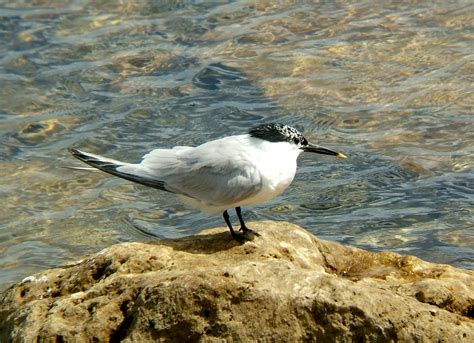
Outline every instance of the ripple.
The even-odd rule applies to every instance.
[[[472,67],[471,3],[465,1],[410,4],[336,3],[304,4],[292,2],[225,3],[135,2],[87,4],[46,0],[39,6],[25,1],[9,2],[0,9],[0,175],[0,193],[5,204],[0,211],[0,252],[12,248],[11,260],[6,253],[0,256],[1,284],[19,275],[55,265],[120,241],[141,240],[153,236],[175,237],[195,233],[206,227],[223,224],[220,216],[210,218],[182,206],[176,198],[97,173],[87,173],[60,168],[77,163],[66,151],[71,146],[129,161],[137,161],[150,149],[180,145],[195,145],[230,134],[244,133],[251,127],[271,120],[291,124],[303,129],[309,140],[347,153],[350,158],[344,161],[322,156],[301,155],[296,180],[283,195],[264,205],[244,209],[248,218],[288,220],[302,225],[320,236],[364,247],[397,251],[472,269],[472,208],[473,200]],[[37,262],[27,253],[18,253],[23,248],[36,252]]]
[[[224,65],[220,63],[212,64],[208,66],[203,69],[195,76],[193,81],[195,85],[201,88],[208,90],[216,90],[225,86],[226,86],[226,81],[230,82],[243,80],[244,76],[241,71]]]

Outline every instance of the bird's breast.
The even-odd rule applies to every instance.
[[[283,144],[283,148],[271,146],[258,155],[258,159],[256,162],[260,174],[261,188],[257,195],[253,199],[249,199],[251,203],[256,204],[265,202],[277,196],[287,189],[293,180],[296,172],[296,163],[298,152],[293,149],[287,149]]]
[[[286,190],[293,180],[296,172],[296,160],[292,161],[273,161],[273,163],[269,163],[263,168],[261,172],[262,182],[262,190],[263,190],[275,196],[281,193]]]

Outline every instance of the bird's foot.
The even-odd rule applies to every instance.
[[[252,241],[256,236],[260,236],[259,234],[249,229],[245,230],[247,231],[241,231],[243,230],[236,232],[232,232],[232,238],[241,243],[244,243],[248,241]]]
[[[244,225],[242,226],[241,226],[239,231],[245,234],[253,235],[254,236],[258,236],[256,237],[260,236],[260,234],[250,229]]]

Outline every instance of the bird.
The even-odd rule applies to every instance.
[[[96,169],[133,182],[175,194],[184,202],[210,215],[221,213],[233,239],[242,243],[260,235],[247,227],[242,215],[241,207],[265,203],[284,192],[292,182],[296,173],[298,156],[303,152],[308,152],[347,158],[345,154],[309,142],[300,131],[291,126],[279,123],[266,123],[253,127],[244,134],[229,136],[207,142],[195,147],[187,146],[176,146],[170,149],[155,149],[143,156],[141,162],[136,164],[123,162],[72,148],[68,149],[72,155],[93,168],[77,168],[81,169]],[[231,223],[228,210],[234,208],[240,223],[240,230],[235,230]]]

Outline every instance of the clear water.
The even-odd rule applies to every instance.
[[[224,224],[219,216],[209,218],[180,204],[176,197],[102,174],[67,170],[61,167],[80,164],[65,150],[70,146],[128,161],[138,161],[145,152],[157,147],[199,144],[225,135],[241,133],[254,125],[274,121],[288,123],[303,129],[309,139],[347,153],[348,161],[322,156],[302,156],[296,180],[284,195],[264,205],[243,209],[248,220],[284,220],[300,224],[318,236],[372,250],[386,250],[415,255],[428,260],[474,269],[473,204],[474,200],[473,59],[473,1],[421,2],[415,4],[333,3],[297,4],[278,2],[189,3],[172,1],[102,2],[44,0],[40,1],[0,1],[0,254],[0,289],[34,272],[71,261],[115,243],[150,239],[149,233],[161,237],[179,237]]]

